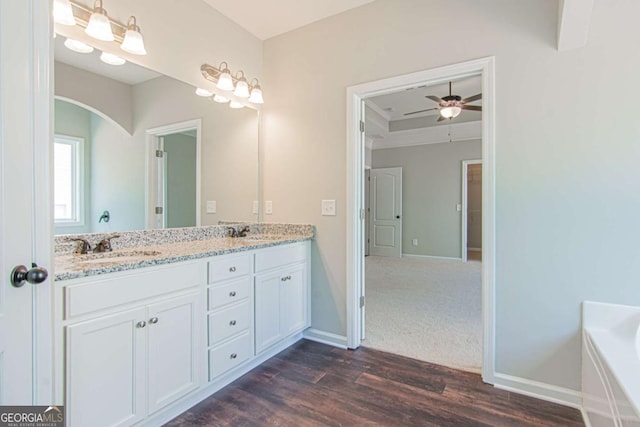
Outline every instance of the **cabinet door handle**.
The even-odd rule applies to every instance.
[[[150,325],[151,324],[157,324],[159,320],[158,317],[154,317],[149,320]]]
[[[230,267],[229,270],[230,272],[234,272],[236,271],[236,267],[234,266]]]
[[[232,353],[230,356],[230,359],[235,359],[237,358],[237,354],[236,353]]]
[[[232,320],[229,322],[230,326],[235,326],[237,322],[235,321],[237,320]]]
[[[139,321],[138,323],[137,321],[136,327],[139,328],[144,328],[146,325],[146,321]]]
[[[230,293],[229,291],[229,296],[231,297],[235,297],[236,295],[236,291],[231,291]]]

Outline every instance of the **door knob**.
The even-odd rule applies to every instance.
[[[399,219],[400,219],[400,215],[397,215],[396,218]]]
[[[43,282],[47,279],[48,275],[48,271],[42,267],[38,267],[36,263],[32,263],[32,268],[27,271],[27,267],[23,265],[19,265],[14,268],[11,273],[11,277],[10,281],[13,286],[18,288],[24,286],[25,281],[35,285]]]

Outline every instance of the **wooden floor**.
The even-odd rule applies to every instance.
[[[472,260],[477,261],[481,261],[482,259],[482,252],[480,251],[472,251],[468,250],[467,253],[467,260],[471,261]]]
[[[433,426],[582,426],[581,416],[577,410],[507,392],[482,383],[479,375],[451,369],[366,348],[350,351],[303,340],[263,364],[167,424],[169,426]]]

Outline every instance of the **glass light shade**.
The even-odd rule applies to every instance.
[[[240,98],[247,98],[250,96],[249,91],[248,83],[247,83],[246,79],[242,79],[240,80],[239,80],[233,93],[236,96]]]
[[[76,25],[76,21],[72,11],[72,7],[69,0],[55,0],[53,6],[53,10],[54,22],[58,23],[63,25],[72,26]]]
[[[114,41],[114,36],[112,31],[110,22],[108,18],[105,10],[100,7],[96,7],[90,17],[89,22],[85,30],[86,34],[96,39],[104,41]]]
[[[248,101],[257,104],[263,104],[264,102],[262,94],[260,87],[254,87],[251,91],[251,93]]]
[[[224,70],[223,70],[222,74],[219,76],[217,84],[217,88],[223,90],[227,91],[231,91],[234,90],[234,85],[233,80],[231,75],[228,71]]]
[[[64,43],[65,47],[75,52],[82,53],[91,53],[94,49],[93,47],[88,45],[84,43],[73,39],[67,38],[65,42]]]
[[[445,107],[440,110],[440,114],[445,118],[454,118],[458,116],[461,112],[462,111],[461,107],[457,106],[447,106],[449,107]]]
[[[227,103],[231,101],[227,98],[223,96],[216,94],[213,98],[214,101],[218,103]]]
[[[114,66],[122,65],[126,63],[126,60],[116,55],[106,52],[102,52],[100,56],[100,60],[105,63],[111,65],[116,65]]]
[[[127,52],[138,55],[146,55],[147,53],[145,48],[143,39],[142,35],[138,30],[129,28],[126,32],[125,36],[121,45],[121,49]]]
[[[197,95],[203,97],[209,97],[213,95],[214,94],[210,91],[206,89],[201,88],[197,88],[195,92],[196,94]]]
[[[233,109],[239,109],[244,108],[244,106],[243,104],[236,101],[231,101],[229,106]]]

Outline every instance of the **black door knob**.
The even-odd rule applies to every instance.
[[[400,215],[397,215],[396,218],[399,219],[400,219]]]
[[[38,284],[43,282],[47,279],[48,275],[48,271],[43,267],[39,267],[34,263],[32,263],[32,267],[29,271],[24,265],[19,265],[14,268],[11,273],[11,284],[15,287],[22,287],[26,281],[32,284]]]

